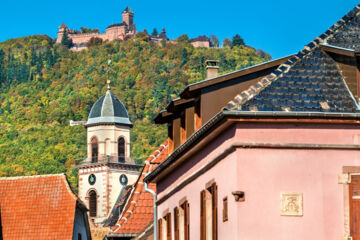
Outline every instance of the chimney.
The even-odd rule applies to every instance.
[[[218,71],[219,67],[218,65],[219,61],[217,60],[206,60],[205,65],[206,63],[206,79],[209,79],[214,78],[218,76]]]

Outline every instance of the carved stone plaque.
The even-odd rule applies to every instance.
[[[281,205],[280,214],[283,216],[302,216],[303,214],[303,197],[302,193],[288,192],[282,192],[281,195]]]

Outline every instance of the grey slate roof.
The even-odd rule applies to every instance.
[[[110,90],[107,90],[106,94],[96,101],[92,107],[89,115],[88,120],[86,125],[98,124],[105,123],[103,124],[112,123],[127,125],[132,126],[127,111],[125,107],[122,103],[115,95],[111,94]]]
[[[130,194],[132,189],[132,185],[128,185],[123,187],[122,188],[118,197],[110,214],[108,218],[104,221],[103,226],[106,227],[110,227],[114,226],[117,222],[120,215],[123,210],[123,209]]]
[[[113,27],[122,26],[126,26],[128,25],[124,22],[120,22],[122,23],[117,23],[109,25],[106,29],[112,28]]]
[[[237,95],[233,100],[229,102],[226,108],[231,110],[252,111],[273,111],[296,112],[329,112],[352,113],[359,112],[359,107],[347,86],[335,61],[321,48],[321,44],[330,44],[336,47],[348,48],[360,52],[360,6],[358,5],[324,33],[302,49],[298,54],[280,66],[270,75],[262,79],[255,85]]]

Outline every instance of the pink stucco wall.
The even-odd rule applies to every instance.
[[[342,171],[342,166],[360,166],[360,158],[359,151],[351,150],[325,150],[290,149],[238,148],[204,173],[182,188],[165,201],[158,205],[159,216],[168,209],[173,213],[173,208],[177,206],[180,199],[186,197],[190,205],[190,239],[200,239],[200,191],[204,189],[207,182],[214,179],[218,186],[218,224],[219,239],[341,239],[344,235],[343,185],[338,184],[338,176]],[[158,200],[163,197],[189,176],[208,163],[219,153],[228,148],[234,142],[249,143],[295,143],[318,144],[359,144],[360,129],[343,125],[325,125],[263,124],[242,124],[235,125],[223,133],[196,154],[189,158],[170,175],[158,183]],[[303,216],[298,217],[280,216],[280,192],[301,192],[303,196]],[[227,222],[222,222],[222,198],[228,196],[229,218]],[[245,202],[235,202],[231,192],[237,190],[245,192]]]

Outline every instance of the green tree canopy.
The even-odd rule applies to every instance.
[[[232,38],[231,47],[237,46],[241,46],[246,44],[245,43],[242,37],[238,34],[237,34]]]

